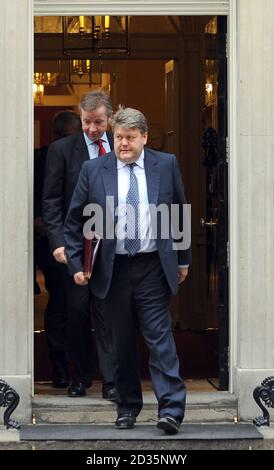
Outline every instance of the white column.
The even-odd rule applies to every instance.
[[[274,375],[274,56],[273,52],[274,36],[274,0],[239,0],[238,33],[239,108],[238,135],[238,241],[238,360],[236,372],[240,418],[250,419],[262,414],[252,398],[253,389],[260,384],[262,379],[270,375]]]
[[[1,0],[0,9],[0,29],[1,33],[0,50],[0,62],[1,66],[0,81],[0,192],[0,264],[1,268],[0,297],[0,377],[8,382],[20,394],[20,405],[12,416],[22,422],[29,422],[31,413],[31,384],[32,302],[30,294],[32,283],[30,251],[32,208],[31,198],[32,184],[32,171],[30,167],[33,146],[32,137],[32,92],[31,85],[32,63],[32,0]]]

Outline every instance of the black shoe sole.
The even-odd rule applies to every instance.
[[[128,425],[123,426],[115,425],[115,429],[121,430],[132,429],[135,427],[135,424],[131,425],[130,426]]]
[[[161,421],[157,423],[157,428],[164,431],[167,434],[177,434],[179,431],[179,429],[170,423],[168,422]]]

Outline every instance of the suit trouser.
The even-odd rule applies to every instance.
[[[132,257],[125,255],[116,255],[115,260],[112,280],[109,292],[106,298],[110,320],[112,325],[113,345],[116,356],[115,385],[118,392],[117,410],[119,414],[130,412],[138,415],[142,407],[142,393],[139,373],[138,348],[138,336],[140,331],[143,335],[149,350],[149,366],[153,387],[158,403],[159,416],[170,415],[181,421],[184,417],[186,390],[183,382],[179,374],[179,361],[177,356],[175,343],[171,330],[171,323],[169,311],[169,306],[171,294],[162,269],[158,253],[152,253],[138,254]]]
[[[45,313],[45,330],[47,341],[49,358],[57,372],[66,371],[67,367],[68,357],[66,350],[66,326],[67,320],[66,301],[64,281],[64,274],[66,267],[55,261],[50,251],[47,237],[40,237],[34,241],[35,265],[42,271],[45,281],[45,286],[48,292],[48,301]]]
[[[74,379],[89,385],[96,375],[96,357],[92,332],[91,309],[92,307],[95,329],[95,334],[99,364],[100,372],[104,386],[113,386],[114,381],[113,374],[113,354],[110,328],[106,322],[104,301],[94,298],[91,294],[88,286],[80,286],[76,285],[73,279],[66,272],[66,277],[67,313],[68,317],[67,326],[67,335],[69,355],[74,365]]]

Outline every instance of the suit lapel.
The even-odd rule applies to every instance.
[[[88,150],[83,134],[83,132],[81,132],[77,134],[76,141],[74,149],[74,153],[76,164],[79,168],[79,171],[85,161],[89,160],[89,154]],[[111,149],[113,149],[113,136],[112,132],[107,131],[107,136]]]
[[[113,150],[111,153],[110,152],[105,160],[105,161],[104,165],[102,169],[102,175],[105,191],[106,196],[110,196],[114,197],[114,208],[115,210],[118,204],[118,189],[117,166],[117,160]]]
[[[108,131],[106,132],[108,141],[111,149],[112,151],[114,148],[114,142],[113,133],[110,131]]]
[[[148,200],[150,204],[157,205],[158,199],[159,188],[160,180],[160,173],[158,164],[157,159],[154,154],[147,149],[145,149],[144,160],[144,164],[147,182]],[[114,210],[118,205],[118,188],[117,165],[117,160],[114,151],[112,151],[105,160],[104,165],[102,169],[102,175],[105,192],[106,196],[114,196]],[[117,217],[115,217],[117,223]]]
[[[145,148],[144,153],[144,164],[146,176],[147,184],[148,200],[150,204],[157,205],[158,199],[159,188],[160,180],[160,174],[157,159],[153,153],[148,149]]]
[[[89,156],[88,149],[86,143],[84,139],[83,132],[79,132],[81,133],[77,134],[77,138],[74,149],[74,153],[76,165],[78,166],[80,171],[82,166],[85,161],[89,160]]]

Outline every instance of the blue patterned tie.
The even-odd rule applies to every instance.
[[[131,164],[127,164],[130,170],[130,183],[129,190],[127,196],[126,203],[131,206],[131,207],[127,214],[126,221],[126,233],[128,233],[130,237],[134,236],[134,238],[125,238],[124,246],[129,256],[135,255],[140,249],[141,243],[139,237],[139,194],[138,181],[136,176],[134,172],[134,167],[136,166],[136,162]]]

